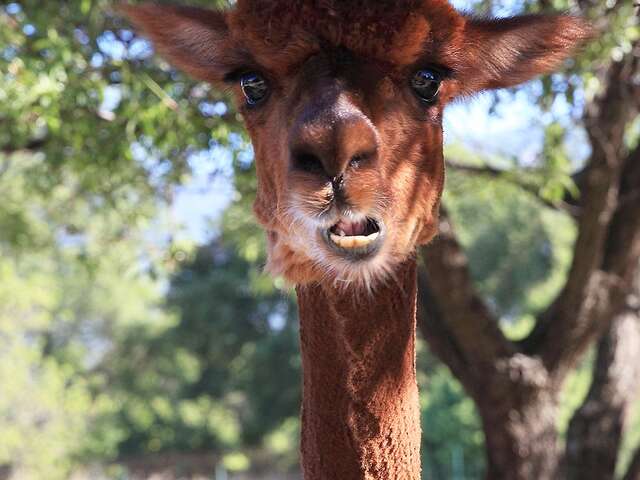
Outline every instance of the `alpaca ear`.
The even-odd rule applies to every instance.
[[[527,15],[502,19],[468,19],[465,26],[464,61],[461,74],[464,93],[472,93],[486,89],[509,87],[529,80],[538,75],[549,73],[560,66],[580,45],[593,36],[593,27],[582,18],[565,15]]]
[[[223,12],[198,8],[152,4],[132,5],[123,4],[117,8],[137,27],[150,38],[156,48],[170,63],[197,79],[213,82],[223,81],[225,75],[235,68],[240,61],[238,49],[233,46]]]

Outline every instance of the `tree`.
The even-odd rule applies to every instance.
[[[87,219],[90,208],[86,198],[74,197],[75,181],[67,176],[68,183],[57,185],[54,192],[45,194],[30,189],[32,166],[42,159],[13,155],[13,163],[0,178],[0,194],[3,199],[0,215],[0,333],[2,339],[0,378],[0,428],[2,435],[0,446],[0,464],[19,478],[66,479],[77,464],[99,450],[106,460],[112,456],[121,434],[112,424],[98,442],[93,438],[94,422],[118,408],[113,398],[104,387],[105,380],[95,366],[122,329],[166,321],[166,315],[154,307],[162,299],[159,285],[137,261],[144,254],[150,264],[157,263],[139,230],[130,225],[126,235],[122,234],[122,217],[112,210],[95,212]],[[64,225],[82,225],[82,233],[63,228]]]
[[[113,423],[124,433],[117,447],[119,459],[126,461],[157,453],[198,453],[229,465],[245,468],[247,451],[260,450],[273,463],[279,458],[277,452],[271,452],[263,442],[266,437],[282,428],[289,419],[295,419],[300,398],[298,385],[297,332],[295,309],[290,297],[282,295],[253,270],[253,266],[220,242],[215,242],[188,255],[179,250],[180,267],[171,278],[167,300],[170,311],[174,312],[174,322],[152,328],[144,325],[129,329],[101,363],[101,372],[110,379],[109,391],[122,406],[115,416],[110,413],[102,423],[113,429]],[[283,458],[284,468],[292,465]]]
[[[450,217],[444,211],[440,237],[422,251],[425,268],[420,274],[424,312],[422,329],[432,349],[449,367],[478,406],[487,443],[488,478],[560,478],[563,465],[557,420],[560,388],[591,345],[610,328],[608,336],[602,340],[591,394],[572,422],[565,467],[568,478],[612,478],[625,411],[637,388],[633,385],[619,383],[627,365],[614,359],[625,354],[625,362],[637,361],[636,354],[615,339],[626,323],[635,321],[624,314],[627,298],[632,292],[640,255],[640,224],[638,194],[640,186],[640,150],[633,127],[639,112],[640,91],[633,79],[640,71],[640,45],[638,39],[638,18],[629,2],[612,2],[605,12],[588,2],[579,2],[583,13],[597,18],[596,25],[604,32],[567,76],[555,76],[543,83],[550,91],[571,94],[581,90],[586,100],[581,120],[571,127],[584,126],[592,153],[585,165],[571,173],[576,195],[569,191],[555,198],[548,196],[536,177],[527,178],[527,172],[500,172],[493,168],[473,168],[463,165],[463,170],[482,175],[512,177],[526,190],[541,196],[544,203],[570,211],[577,229],[572,261],[564,284],[553,301],[537,313],[534,327],[524,338],[514,341],[504,335],[495,311],[478,292],[473,282],[469,264]],[[594,401],[615,421],[610,435],[583,435],[585,417]],[[543,151],[541,172],[558,160]],[[608,458],[607,462],[584,462],[584,452]],[[531,9],[546,7],[546,2],[530,2],[525,5]],[[576,68],[587,69],[581,80],[576,74]],[[606,389],[606,381],[616,385]],[[590,427],[597,427],[593,417]]]
[[[567,478],[593,479],[612,478],[617,466],[620,447],[631,404],[637,397],[637,393],[640,387],[640,376],[638,358],[638,351],[640,347],[640,317],[628,304],[613,320],[610,326],[598,344],[592,384],[587,397],[572,419],[568,429],[565,465]],[[636,475],[631,467],[628,476]]]
[[[161,281],[167,274],[163,249],[168,242],[149,238],[149,230],[163,221],[157,218],[171,197],[172,187],[188,175],[193,149],[206,149],[226,140],[235,120],[230,117],[217,134],[201,135],[220,118],[213,107],[221,97],[176,77],[167,68],[150,61],[143,42],[119,26],[117,17],[105,14],[110,2],[84,0],[69,2],[4,2],[0,8],[0,287],[0,335],[2,339],[0,379],[0,477],[8,471],[21,478],[66,478],[79,463],[99,457],[106,463],[115,457],[123,434],[113,422],[97,426],[103,418],[113,418],[117,406],[111,398],[107,379],[98,367],[103,356],[133,325],[150,327],[166,322],[169,316],[158,307],[162,298]],[[181,102],[174,102],[163,89],[186,92]],[[180,109],[179,120],[168,117],[165,112]],[[134,72],[125,58],[137,66]]]

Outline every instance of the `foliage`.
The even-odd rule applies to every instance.
[[[239,448],[259,448],[265,436],[276,431],[289,416],[297,415],[299,401],[299,365],[297,355],[297,332],[293,305],[290,298],[274,291],[260,293],[251,288],[248,281],[251,266],[218,243],[200,248],[181,262],[180,268],[172,278],[168,294],[168,307],[175,312],[175,322],[160,329],[137,328],[129,331],[103,362],[112,380],[109,389],[121,402],[122,407],[115,420],[127,434],[119,446],[119,453],[124,456],[163,451],[208,451],[219,454],[237,452]]]
[[[71,465],[72,446],[81,440],[87,432],[91,402],[86,383],[74,379],[72,370],[50,359],[43,358],[39,344],[25,336],[23,332],[45,328],[51,320],[47,312],[55,302],[55,296],[47,288],[46,275],[12,261],[1,261],[0,267],[0,337],[3,343],[0,352],[0,381],[2,388],[0,399],[0,430],[2,434],[0,445],[0,465],[10,463],[21,472],[22,478],[63,478]],[[20,275],[19,271],[31,270],[30,274]],[[14,318],[20,318],[22,323],[15,322]]]
[[[2,397],[0,401],[0,429],[2,437],[0,464],[10,463],[22,478],[67,478],[68,470],[76,466],[83,452],[78,446],[85,445],[88,451],[93,448],[90,434],[95,419],[117,408],[108,392],[98,388],[101,378],[95,371],[102,352],[109,347],[119,329],[148,321],[152,323],[166,316],[155,308],[161,293],[159,286],[142,267],[139,259],[146,258],[151,262],[149,245],[144,243],[132,225],[125,232],[123,218],[111,209],[86,217],[89,208],[86,199],[78,198],[70,203],[71,189],[68,185],[60,185],[47,194],[27,189],[25,176],[34,162],[43,160],[37,158],[15,158],[15,162],[0,178],[0,194],[4,201],[1,215],[10,228],[0,230],[0,336],[2,340],[0,378]],[[114,455],[120,432],[111,429],[97,448],[107,458]],[[59,225],[62,219],[71,223],[81,218],[84,229],[81,235]]]
[[[2,400],[0,406],[0,465],[8,463],[22,478],[66,478],[69,470],[85,459],[111,460],[119,455],[119,446],[129,434],[112,419],[122,406],[110,390],[110,382],[103,361],[127,332],[135,328],[154,331],[172,319],[161,307],[162,284],[167,278],[165,251],[169,244],[157,234],[168,229],[160,214],[176,182],[185,180],[193,151],[224,143],[237,124],[233,115],[221,123],[220,95],[174,74],[166,65],[153,60],[147,43],[133,36],[115,16],[105,14],[111,2],[85,0],[69,2],[14,2],[0,6],[0,197],[0,296],[3,300],[0,315]]]
[[[168,452],[209,452],[231,469],[288,471],[296,466],[300,371],[295,311],[291,293],[282,291],[260,272],[265,257],[263,236],[252,218],[251,205],[256,186],[251,151],[224,93],[186,79],[153,55],[150,47],[113,14],[107,0],[73,0],[65,2],[25,0],[0,5],[0,333],[0,466],[8,464],[24,478],[63,479],[79,465]],[[467,250],[478,289],[488,298],[511,336],[524,336],[530,318],[554,297],[567,272],[575,230],[569,216],[550,210],[513,184],[532,184],[547,202],[556,204],[574,189],[571,174],[582,166],[574,160],[567,135],[574,129],[585,100],[598,89],[598,79],[590,73],[601,63],[620,54],[640,32],[629,23],[630,5],[621,8],[611,29],[565,74],[529,84],[527,92],[543,113],[545,141],[533,166],[491,158],[514,169],[496,180],[451,173],[445,201]],[[462,460],[467,478],[479,478],[484,462],[480,425],[472,403],[452,377],[422,346],[419,361],[423,414],[431,419],[424,433],[426,478],[455,479]],[[219,224],[219,234],[206,245],[181,244],[169,208],[178,186],[189,180],[197,155],[204,155],[216,172],[232,169],[236,197]],[[564,423],[587,389],[588,362],[565,393]],[[512,2],[518,10],[534,10],[539,1]],[[561,10],[571,6],[564,0],[555,0],[553,5]],[[465,152],[471,164],[486,160]],[[217,153],[232,152],[230,165]],[[494,2],[472,2],[479,10]]]
[[[229,131],[237,127],[237,119],[217,104],[225,97],[203,85],[197,85],[176,73],[153,56],[148,42],[134,36],[121,19],[108,14],[110,3],[103,0],[79,0],[64,3],[27,1],[10,3],[0,11],[0,123],[3,127],[0,133],[2,151],[14,151],[35,146],[48,160],[38,163],[29,177],[40,190],[49,191],[64,180],[64,175],[71,171],[77,176],[78,188],[84,195],[91,193],[112,202],[129,201],[132,186],[139,195],[163,192],[166,184],[178,181],[189,171],[189,154],[217,143],[226,143]]]
[[[472,272],[480,290],[502,317],[514,320],[525,315],[533,314],[546,305],[562,284],[568,268],[575,233],[571,221],[565,216],[542,207],[539,202],[508,181],[488,182],[484,178],[453,173],[450,177],[445,202],[459,229],[459,236],[469,256]]]
[[[465,394],[460,384],[451,376],[450,372],[429,353],[424,343],[420,343],[418,348],[419,384],[421,391],[421,408],[423,424],[422,445],[423,467],[424,480],[474,478],[481,478],[484,470],[484,455],[483,451],[484,441],[478,416],[473,403]]]

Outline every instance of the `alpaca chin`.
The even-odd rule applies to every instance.
[[[268,259],[265,269],[269,274],[283,278],[288,285],[307,285],[313,283],[331,284],[335,289],[347,289],[357,292],[372,293],[381,285],[393,280],[395,268],[412,254],[412,249],[407,248],[407,252],[403,254],[393,249],[391,241],[385,241],[374,255],[360,260],[353,260],[330,250],[318,233],[319,223],[310,219],[295,209],[290,209],[287,216],[288,220],[286,232],[280,233],[271,230],[268,235]],[[330,225],[320,225],[320,227],[327,227]]]
[[[335,256],[329,256],[317,247],[314,252],[311,246],[302,251],[283,240],[279,239],[274,243],[269,245],[269,254],[265,270],[271,275],[283,278],[286,283],[291,286],[318,283],[331,285],[337,289],[348,289],[356,292],[373,293],[377,287],[394,279],[394,267],[402,258],[382,252],[367,260],[355,262]]]

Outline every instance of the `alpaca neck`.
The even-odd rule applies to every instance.
[[[303,400],[301,449],[304,480],[339,480],[374,479],[418,480],[420,476],[420,442],[419,405],[415,369],[416,261],[410,258],[397,272],[397,280],[377,289],[371,297],[365,294],[356,299],[352,293],[324,285],[310,285],[297,288],[300,317],[303,372]]]

